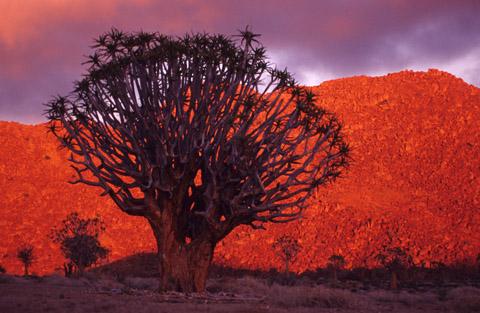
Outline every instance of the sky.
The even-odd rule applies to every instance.
[[[189,33],[203,32],[235,35],[247,26],[261,35],[260,40],[265,47],[271,62],[282,68],[287,68],[302,85],[315,86],[329,80],[360,75],[379,76],[404,70],[424,71],[434,68],[451,73],[468,83],[480,87],[480,0],[100,0],[0,0],[0,120],[32,124],[46,122],[43,105],[57,95],[67,95],[73,88],[73,82],[86,73],[86,65],[81,65],[93,51],[90,47],[94,39],[114,27],[127,32],[147,31],[179,36]]]

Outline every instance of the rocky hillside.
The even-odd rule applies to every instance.
[[[272,267],[282,268],[281,262],[273,251],[272,243],[285,233],[297,238],[303,247],[293,268],[297,272],[326,266],[328,257],[335,253],[345,256],[348,267],[363,266],[377,266],[374,257],[383,246],[401,247],[413,256],[416,263],[429,265],[434,261],[447,264],[474,263],[480,251],[480,122],[480,90],[445,72],[431,70],[427,72],[402,72],[381,77],[355,77],[329,81],[313,88],[318,95],[318,103],[336,113],[343,122],[348,140],[354,148],[354,163],[342,179],[319,190],[305,214],[309,218],[288,224],[267,226],[268,231],[254,231],[247,227],[238,228],[217,246],[215,263],[235,267],[268,269]],[[67,183],[74,173],[69,166],[65,150],[58,150],[54,137],[47,133],[44,125],[28,126],[15,123],[0,122],[0,186],[2,193],[0,200],[0,264],[11,273],[21,273],[22,265],[15,257],[17,248],[24,242],[34,245],[38,259],[31,269],[38,274],[48,273],[61,266],[64,261],[59,249],[47,236],[52,227],[59,224],[69,212],[77,211],[84,217],[98,217],[106,223],[108,229],[100,240],[111,250],[110,261],[138,252],[155,250],[154,238],[148,225],[142,218],[130,217],[120,212],[109,198],[99,196],[100,190],[82,185],[72,185]]]

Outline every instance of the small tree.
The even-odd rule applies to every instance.
[[[400,247],[388,248],[384,247],[384,251],[376,255],[376,259],[379,260],[382,265],[391,272],[391,288],[396,290],[397,286],[397,279],[400,272],[405,270],[413,265],[413,258],[409,255]]]
[[[338,270],[344,269],[343,268],[345,264],[345,260],[343,256],[334,254],[327,260],[331,262],[332,263],[330,263],[333,269],[334,273],[334,282],[336,283],[338,280],[337,274]]]
[[[77,270],[77,275],[82,276],[85,269],[93,264],[100,258],[105,258],[108,253],[107,249],[101,246],[98,238],[105,229],[103,223],[97,219],[83,219],[78,217],[78,213],[70,213],[63,222],[63,227],[59,229],[55,226],[52,230],[50,237],[55,242],[60,243],[61,249],[65,256],[70,262],[70,270],[67,271],[67,265],[64,266],[66,275],[72,274],[71,265],[74,264]]]
[[[30,265],[32,265],[35,259],[34,252],[34,247],[30,245],[24,245],[18,249],[17,252],[17,256],[24,265],[24,276],[28,276],[29,271],[28,270]]]
[[[300,86],[286,70],[278,70],[268,63],[265,50],[258,41],[258,36],[247,29],[239,34],[238,40],[221,35],[191,34],[176,38],[155,33],[127,34],[114,29],[96,40],[95,51],[88,59],[88,72],[70,95],[57,97],[47,104],[46,116],[50,120],[49,129],[71,153],[70,160],[79,177],[72,183],[83,183],[100,188],[127,214],[145,217],[151,226],[156,240],[160,273],[160,291],[174,290],[192,292],[203,291],[216,244],[239,225],[249,225],[254,229],[263,228],[266,222],[284,223],[300,218],[307,200],[315,189],[336,179],[348,164],[350,148],[343,140],[340,124],[334,116],[316,104],[316,96],[311,89]]]
[[[284,235],[278,239],[274,242],[273,247],[276,253],[285,263],[285,271],[287,279],[291,278],[290,277],[290,272],[289,268],[290,264],[294,263],[301,247],[297,240],[288,235]]]

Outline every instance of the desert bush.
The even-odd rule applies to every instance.
[[[65,266],[65,272],[66,276],[71,276],[71,266],[69,269],[67,265],[75,264],[78,276],[83,276],[84,269],[96,263],[98,259],[104,259],[107,255],[109,251],[100,244],[98,238],[105,229],[103,223],[97,219],[85,219],[79,218],[77,213],[70,213],[63,222],[63,227],[59,229],[56,227],[53,228],[49,237],[55,242],[59,243],[62,251],[67,259],[71,262]]]
[[[0,275],[0,283],[9,284],[25,284],[29,282],[26,279],[12,275],[6,274],[2,275]]]
[[[323,286],[316,286],[312,287],[302,286],[284,286],[273,284],[270,297],[275,304],[286,307],[319,307],[330,308],[353,309],[362,309],[367,307],[367,304],[356,295],[349,291],[345,290],[328,288]]]
[[[92,271],[88,270],[90,271],[85,271],[83,275],[81,276],[90,282],[97,282],[100,278],[101,280],[100,273]]]
[[[457,312],[463,312],[467,313],[472,312],[480,312],[480,289],[472,287],[459,287],[454,289],[453,289],[448,292],[446,297],[449,302],[451,307]]]
[[[132,289],[150,290],[154,291],[158,289],[159,282],[158,279],[153,278],[131,277],[126,277],[123,282],[123,283],[127,288]]]
[[[53,286],[83,286],[82,282],[76,279],[72,279],[56,273],[55,274],[47,275],[42,277],[42,281],[47,284]]]
[[[120,282],[114,277],[103,275],[95,284],[95,286],[100,290],[104,290],[108,291],[115,290],[123,290],[128,289],[124,284]]]
[[[28,269],[30,265],[32,265],[35,259],[34,251],[34,247],[33,246],[24,244],[24,245],[17,250],[17,256],[24,265],[24,276],[28,276]]]
[[[437,296],[431,293],[418,294],[414,294],[403,291],[376,290],[374,290],[367,293],[368,297],[375,301],[391,303],[401,303],[408,306],[417,306],[423,304],[430,303],[435,304],[439,301]]]
[[[235,279],[226,277],[209,281],[206,288],[207,292],[217,293],[221,292],[231,294],[264,298],[268,301],[280,306],[287,307],[320,307],[331,308],[360,309],[368,306],[357,296],[348,290],[333,289],[321,286],[310,286],[306,285],[290,286],[279,285],[278,283],[269,284],[267,280],[250,277]]]
[[[270,286],[266,280],[254,278],[250,276],[244,276],[246,277],[235,279],[236,278],[224,277],[219,279],[211,280],[207,281],[206,290],[213,293],[219,293],[219,292],[235,294],[252,296],[259,297],[263,297],[269,294],[270,290]]]

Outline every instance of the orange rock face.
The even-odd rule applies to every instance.
[[[348,142],[352,144],[354,162],[344,177],[333,184],[320,188],[304,214],[308,218],[287,224],[266,225],[267,231],[255,231],[245,226],[235,230],[217,246],[214,262],[233,267],[255,269],[284,268],[272,247],[273,242],[286,233],[299,240],[302,248],[292,269],[297,272],[325,267],[331,254],[343,255],[349,268],[359,266],[377,266],[374,257],[384,245],[404,247],[417,263],[443,262],[448,265],[461,263],[474,264],[480,251],[480,122],[480,90],[447,73],[431,70],[427,73],[406,71],[382,77],[353,77],[326,82],[312,89],[319,95],[318,103],[337,114],[343,123]],[[76,211],[84,218],[98,217],[106,223],[107,229],[100,241],[111,250],[110,261],[139,252],[156,250],[156,245],[151,230],[143,218],[128,216],[117,209],[109,198],[99,196],[101,190],[80,184],[72,185],[67,182],[74,174],[67,160],[67,151],[57,149],[58,145],[53,136],[46,133],[45,125],[29,126],[14,123],[0,122],[0,186],[2,193],[0,200],[0,264],[10,273],[22,274],[22,263],[15,257],[17,248],[23,243],[34,244],[37,260],[30,269],[37,274],[49,274],[64,263],[59,247],[47,237],[52,226],[59,225],[69,212]]]

